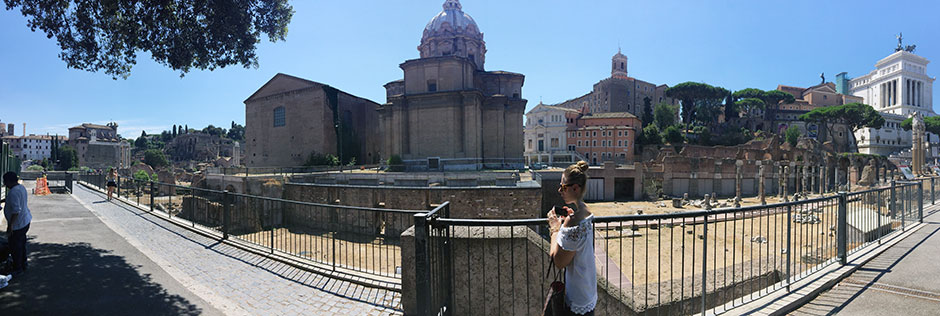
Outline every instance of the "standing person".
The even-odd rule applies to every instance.
[[[112,195],[114,191],[117,186],[116,182],[115,182],[117,178],[117,173],[115,169],[114,168],[110,168],[107,177],[108,182],[107,183],[107,190],[108,200],[112,200]]]
[[[5,260],[8,253],[12,255],[13,262],[11,271],[3,271],[3,274],[18,274],[25,271],[27,266],[26,234],[29,228],[32,217],[30,211],[27,206],[27,192],[24,186],[18,183],[18,176],[13,172],[8,172],[2,175],[3,184],[8,190],[6,199],[0,201],[6,203],[3,212],[7,223],[6,232],[6,236],[8,240],[8,249],[0,250],[0,261]]]
[[[565,267],[565,303],[573,315],[593,315],[597,299],[597,284],[594,251],[593,215],[589,210],[583,200],[587,178],[586,172],[590,166],[584,161],[580,161],[567,167],[561,178],[560,187],[558,191],[567,205],[574,205],[575,209],[566,206],[562,207],[564,216],[557,215],[554,208],[547,214],[551,235],[550,255],[555,266],[560,269]]]

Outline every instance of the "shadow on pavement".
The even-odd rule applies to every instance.
[[[940,231],[940,227],[934,227],[926,236],[916,235],[908,236],[907,239],[916,236],[921,239],[911,246],[902,243],[895,244],[894,248],[899,250],[906,246],[911,247],[903,251],[893,251],[889,250],[877,256],[861,267],[847,279],[842,281],[839,285],[843,285],[852,279],[855,286],[837,286],[803,306],[794,314],[807,315],[834,315],[839,313],[887,274],[891,272],[893,268],[931,237]],[[926,231],[937,224],[932,224],[926,227],[920,228]]]
[[[75,243],[63,244],[30,242],[28,246],[30,251],[28,272],[15,277],[6,288],[0,289],[0,315],[55,315],[70,314],[93,315],[198,315],[202,310],[181,296],[169,294],[162,286],[152,281],[149,274],[140,274],[137,267],[127,263],[123,257],[110,254],[110,251],[94,248],[86,243]]]
[[[138,217],[184,240],[200,245],[206,249],[249,265],[256,267],[283,279],[297,284],[314,288],[336,296],[371,305],[401,311],[400,301],[392,298],[395,294],[390,291],[357,285],[349,282],[337,280],[316,273],[303,271],[280,262],[235,247],[194,233],[201,239],[205,237],[205,241],[196,240],[176,231],[176,225],[138,208],[118,201],[114,201],[113,205]],[[87,190],[94,195],[104,197],[102,193],[91,190]]]

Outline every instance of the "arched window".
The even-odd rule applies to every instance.
[[[275,127],[284,126],[286,125],[285,114],[285,108],[282,106],[274,108],[273,118],[274,116],[273,122],[273,126]]]

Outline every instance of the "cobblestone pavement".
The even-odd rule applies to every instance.
[[[94,213],[113,230],[124,237],[186,287],[226,314],[246,314],[255,315],[266,314],[347,315],[401,315],[400,293],[367,287],[305,271],[216,241],[167,222],[138,209],[121,203],[101,203],[105,195],[76,184],[74,197]]]

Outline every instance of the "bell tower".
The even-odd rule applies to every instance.
[[[618,53],[612,57],[611,77],[627,77],[628,75],[627,68],[628,60],[627,56],[623,55],[618,47]]]

